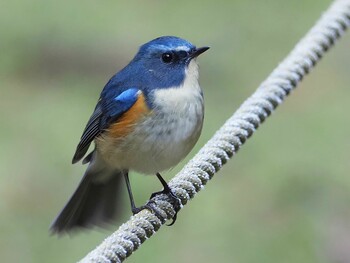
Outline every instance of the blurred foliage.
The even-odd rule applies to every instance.
[[[59,238],[49,235],[48,226],[77,186],[85,167],[80,165],[71,166],[70,161],[83,128],[93,109],[100,91],[110,76],[128,62],[142,43],[161,35],[175,35],[185,38],[198,45],[210,45],[212,49],[201,58],[201,82],[206,96],[206,115],[203,135],[191,156],[201,147],[300,39],[330,4],[329,0],[282,1],[278,0],[228,1],[84,1],[4,0],[0,6],[1,55],[0,60],[0,175],[0,253],[2,262],[74,262],[81,258],[113,230],[93,230]],[[172,227],[165,227],[153,238],[145,243],[127,262],[245,262],[350,262],[350,164],[349,160],[350,134],[349,112],[350,84],[350,36],[346,35],[293,94],[261,128],[240,152],[180,214],[177,223]],[[143,204],[152,191],[161,189],[155,177],[145,177],[132,174],[132,181],[137,202]],[[123,191],[124,210],[118,225],[130,216],[127,192]],[[165,175],[169,179],[183,166],[184,162]]]

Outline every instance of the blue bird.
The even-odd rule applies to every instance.
[[[155,39],[141,46],[138,52],[131,62],[109,80],[102,91],[94,111],[86,126],[71,163],[79,162],[86,154],[90,145],[94,140],[95,146],[94,150],[83,159],[83,164],[90,163],[78,187],[66,205],[51,225],[51,231],[55,233],[67,232],[77,228],[87,228],[96,225],[100,226],[111,222],[116,216],[119,187],[120,181],[124,177],[127,187],[133,214],[137,213],[144,208],[152,209],[148,206],[135,207],[128,174],[130,169],[145,174],[152,174],[157,176],[164,188],[163,192],[154,193],[153,196],[160,193],[168,194],[179,205],[179,201],[159,173],[176,165],[189,153],[199,138],[202,128],[204,112],[203,94],[198,81],[199,73],[196,58],[210,47],[198,48],[186,40],[172,36],[164,36]]]

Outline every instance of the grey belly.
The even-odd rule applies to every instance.
[[[193,106],[193,105],[182,112],[164,112],[160,113],[154,112],[151,116],[146,118],[134,128],[133,132],[121,140],[104,139],[103,145],[99,145],[99,148],[104,151],[103,156],[107,163],[117,169],[131,169],[146,174],[154,174],[161,171],[169,169],[179,163],[191,150],[197,141],[201,133],[203,118],[203,105]]]

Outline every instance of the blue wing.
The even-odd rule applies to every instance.
[[[108,86],[108,83],[103,91],[94,111],[87,124],[82,135],[73,158],[72,163],[75,163],[82,159],[88,150],[91,142],[105,130],[121,116],[125,112],[132,107],[137,100],[138,96],[139,89],[134,88],[116,89]],[[89,155],[87,158],[87,163],[91,156]]]

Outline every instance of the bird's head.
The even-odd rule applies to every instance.
[[[154,84],[164,87],[172,87],[181,85],[188,74],[198,74],[197,69],[197,65],[195,61],[195,58],[210,48],[206,47],[197,48],[196,46],[185,40],[174,36],[164,36],[155,39],[141,46],[132,63],[135,63],[142,67],[153,80]],[[191,70],[190,67],[195,68],[195,70]]]

